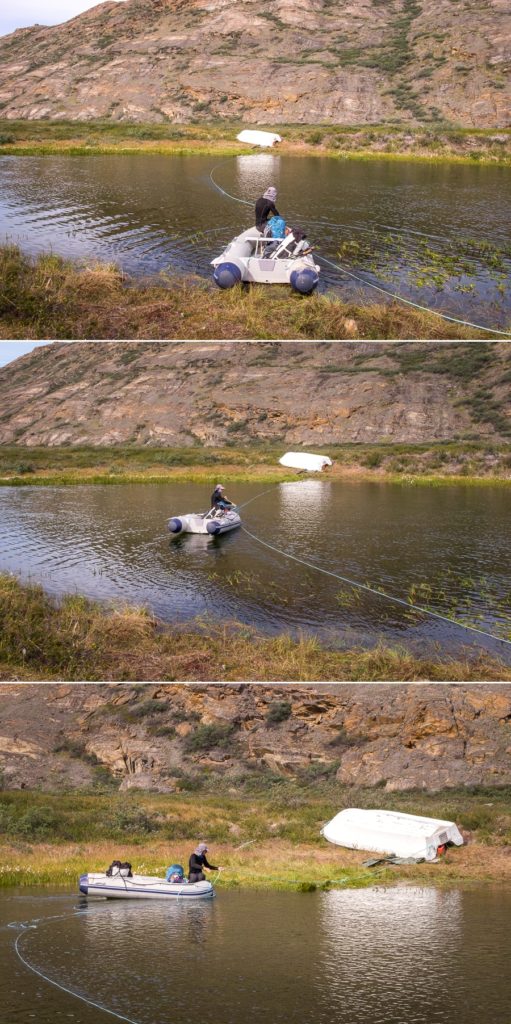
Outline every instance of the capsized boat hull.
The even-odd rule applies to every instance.
[[[101,873],[87,873],[79,877],[79,888],[81,893],[88,896],[101,896],[106,898],[129,899],[151,899],[192,900],[212,898],[215,894],[213,886],[209,881],[176,883],[168,882],[163,878],[135,875],[131,877],[126,877],[119,874],[111,876]]]
[[[238,512],[231,510],[227,510],[223,514],[217,513],[213,515],[209,513],[205,515],[199,514],[186,514],[171,518],[168,522],[169,531],[175,536],[185,533],[199,534],[217,536],[235,529],[241,525],[241,518]]]
[[[271,239],[265,238],[254,228],[250,228],[232,240],[221,255],[212,261],[214,272],[213,276],[216,283],[221,289],[229,289],[242,281],[253,283],[288,285],[302,294],[310,294],[318,284],[320,267],[315,264],[311,255],[306,255],[280,259],[265,258],[262,254],[264,248]]]

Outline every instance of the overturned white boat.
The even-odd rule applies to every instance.
[[[282,138],[279,134],[262,130],[248,129],[243,129],[236,137],[238,141],[261,147],[272,147],[277,143],[282,142]]]
[[[394,856],[429,860],[434,860],[439,848],[448,844],[463,845],[463,838],[457,827],[453,822],[386,810],[349,808],[340,812],[321,829],[321,835],[330,842],[350,849],[361,850]]]
[[[185,880],[181,882],[170,882],[163,878],[138,875],[127,876],[123,873],[119,872],[111,876],[104,873],[87,873],[80,876],[79,887],[81,893],[88,896],[102,896],[107,898],[138,899],[158,899],[162,898],[188,900],[211,898],[215,895],[213,885],[207,880],[191,883]]]
[[[285,467],[298,469],[310,472],[320,472],[333,465],[332,460],[327,456],[303,452],[286,452],[279,460],[279,464]]]
[[[217,536],[235,529],[241,525],[241,518],[236,508],[223,510],[213,509],[204,514],[186,514],[170,518],[168,522],[168,529],[175,536],[185,533],[199,534]]]
[[[275,249],[268,255],[263,255],[272,239],[261,234],[255,226],[247,230],[230,242],[222,254],[213,260],[215,282],[221,289],[228,289],[242,282],[288,285],[301,294],[311,294],[318,285],[320,267],[315,263],[310,250],[300,251],[295,254],[289,254],[289,238],[281,240]]]

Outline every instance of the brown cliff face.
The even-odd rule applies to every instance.
[[[340,785],[377,786],[387,791],[434,790],[462,786],[501,786],[511,784],[511,686],[343,686],[335,685],[310,686],[212,685],[83,686],[18,684],[3,686],[0,695],[0,763],[6,788],[78,788],[90,785],[98,769],[107,769],[121,789],[136,788],[174,791],[205,770],[233,780],[250,770],[267,771],[292,778],[335,773]]]
[[[215,446],[261,442],[287,445],[362,442],[426,442],[472,437],[496,439],[511,426],[511,400],[506,379],[511,369],[509,345],[493,343],[388,345],[347,343],[200,343],[87,343],[59,344],[38,349],[0,370],[0,444],[57,446],[62,445]],[[484,393],[491,407],[499,416],[485,417],[478,396]]]
[[[472,127],[506,127],[511,118],[511,32],[508,0],[344,0],[338,3],[328,0],[127,0],[123,3],[103,3],[60,26],[24,28],[0,40],[0,101],[4,118],[95,119],[178,123],[222,118],[256,124],[416,122],[445,120]]]

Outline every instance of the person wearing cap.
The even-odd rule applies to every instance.
[[[260,198],[256,200],[255,209],[255,223],[257,230],[263,233],[268,223],[270,216],[280,216],[275,204],[277,196],[277,189],[273,186],[269,186]]]
[[[212,865],[208,861],[206,855],[208,848],[206,843],[201,842],[189,858],[189,867],[188,882],[193,883],[205,880],[203,868],[219,872],[220,868]]]
[[[224,510],[232,508],[234,504],[224,494],[225,488],[222,484],[217,484],[211,496],[211,507],[214,508]]]

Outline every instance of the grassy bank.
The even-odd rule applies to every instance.
[[[78,595],[68,596],[59,603],[45,594],[40,586],[21,584],[14,576],[0,575],[0,679],[32,681],[154,681],[329,681],[511,681],[511,669],[483,652],[456,659],[419,657],[402,648],[379,645],[369,650],[332,650],[311,639],[295,640],[286,635],[268,638],[241,624],[202,620],[188,627],[177,627],[161,622],[144,609],[127,607],[106,607]]]
[[[146,280],[131,278],[112,265],[98,264],[79,265],[52,255],[45,255],[32,259],[24,255],[14,246],[2,246],[0,250],[0,339],[189,339],[212,338],[220,340],[324,339],[488,339],[488,334],[446,321],[434,314],[424,313],[398,303],[363,305],[323,295],[301,296],[286,287],[239,286],[225,292],[203,278],[160,275]]]
[[[277,465],[283,451],[283,445],[256,443],[246,445],[234,444],[217,448],[191,446],[186,448],[121,446],[113,447],[44,447],[0,446],[0,486],[53,486],[58,485],[191,482],[210,487],[213,476],[225,477],[230,484],[249,483],[268,485],[301,479],[298,475]],[[326,481],[365,480],[398,483],[408,486],[443,486],[452,483],[474,486],[511,485],[511,444],[460,441],[431,444],[376,444],[350,443],[323,447],[314,445],[314,450],[329,455],[334,461],[333,467],[319,479]]]
[[[132,155],[140,153],[171,156],[194,155],[229,156],[253,152],[252,148],[236,142],[236,136],[244,125],[238,122],[220,121],[178,125],[168,123],[132,124],[109,121],[32,121],[0,119],[0,152],[9,155]],[[461,129],[439,123],[415,127],[408,125],[385,125],[349,126],[325,124],[313,125],[269,125],[266,130],[278,132],[285,139],[278,149],[279,153],[290,156],[311,155],[356,159],[418,160],[428,162],[441,162],[511,164],[511,129]]]
[[[223,865],[217,884],[222,888],[302,889],[355,886],[403,880],[443,883],[469,881],[511,881],[511,807],[509,790],[448,790],[438,794],[410,792],[401,794],[339,786],[335,781],[308,782],[256,777],[236,780],[236,794],[221,781],[212,778],[194,794],[181,792],[165,794],[128,792],[123,794],[99,792],[35,793],[20,790],[0,793],[0,811],[3,835],[0,847],[0,886],[49,884],[74,887],[81,872],[105,869],[113,858],[128,859],[137,872],[160,874],[171,861],[185,864],[198,838],[206,837],[211,845],[211,861]],[[438,864],[362,867],[368,853],[337,848],[326,843],[319,834],[321,826],[336,812],[346,806],[377,807],[453,820],[464,830],[467,846],[450,849]]]

